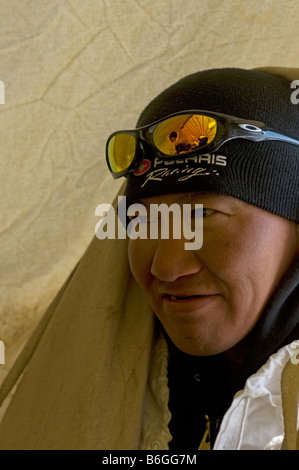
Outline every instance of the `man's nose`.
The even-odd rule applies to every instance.
[[[202,266],[198,253],[194,251],[185,249],[185,239],[159,239],[157,242],[156,247],[151,266],[151,274],[160,280],[166,282],[172,282],[180,277],[197,273],[201,270]]]

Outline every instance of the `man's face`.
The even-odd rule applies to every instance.
[[[298,252],[298,225],[282,218],[231,197],[212,194],[203,195],[186,193],[146,198],[141,201],[150,212],[150,204],[191,204],[203,204],[204,209],[203,232],[203,244],[201,249],[192,251],[184,249],[185,239],[138,239],[129,241],[129,260],[132,273],[145,294],[153,311],[176,346],[186,353],[196,355],[211,355],[227,351],[246,337],[256,324],[268,300],[285,272]]]

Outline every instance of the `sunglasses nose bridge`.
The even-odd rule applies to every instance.
[[[137,143],[137,147],[138,151],[142,152],[142,156],[144,157],[149,153],[154,156],[154,150],[155,146],[153,144],[152,133],[147,130],[149,129],[140,129],[139,128],[137,136],[136,134]]]
[[[138,138],[137,145],[137,151],[139,159],[141,158],[145,158],[148,156],[155,156],[152,154],[154,154],[152,146],[150,141],[143,135]]]

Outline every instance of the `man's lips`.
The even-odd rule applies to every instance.
[[[207,297],[218,295],[218,293],[206,291],[196,292],[183,292],[177,291],[173,292],[169,291],[161,294],[162,298],[173,301],[186,301],[198,298]]]
[[[206,307],[212,302],[219,297],[219,294],[184,294],[184,295],[180,293],[180,295],[176,294],[166,294],[162,295],[162,303],[164,304],[164,308],[166,308],[166,312],[173,314],[175,313],[180,315],[182,314],[184,315],[201,311],[205,307]]]
[[[205,295],[197,295],[199,294],[191,295],[179,295],[181,296],[170,294],[164,294],[166,295],[162,296],[168,300],[178,302],[182,302],[199,298],[206,297]]]

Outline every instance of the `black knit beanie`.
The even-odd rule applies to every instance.
[[[295,222],[299,223],[299,193],[298,189],[299,161],[299,147],[278,141],[253,142],[242,139],[236,139],[223,144],[216,152],[196,156],[186,162],[181,156],[162,159],[153,153],[151,147],[145,148],[144,161],[139,170],[128,174],[125,194],[130,201],[156,195],[186,192],[214,193],[228,195],[239,199]],[[138,120],[137,127],[144,126],[176,112],[195,109],[218,112],[250,120],[262,121],[269,127],[293,137],[299,140],[299,105],[292,104],[290,83],[287,79],[260,71],[227,68],[203,71],[187,76],[171,86],[149,103]]]

